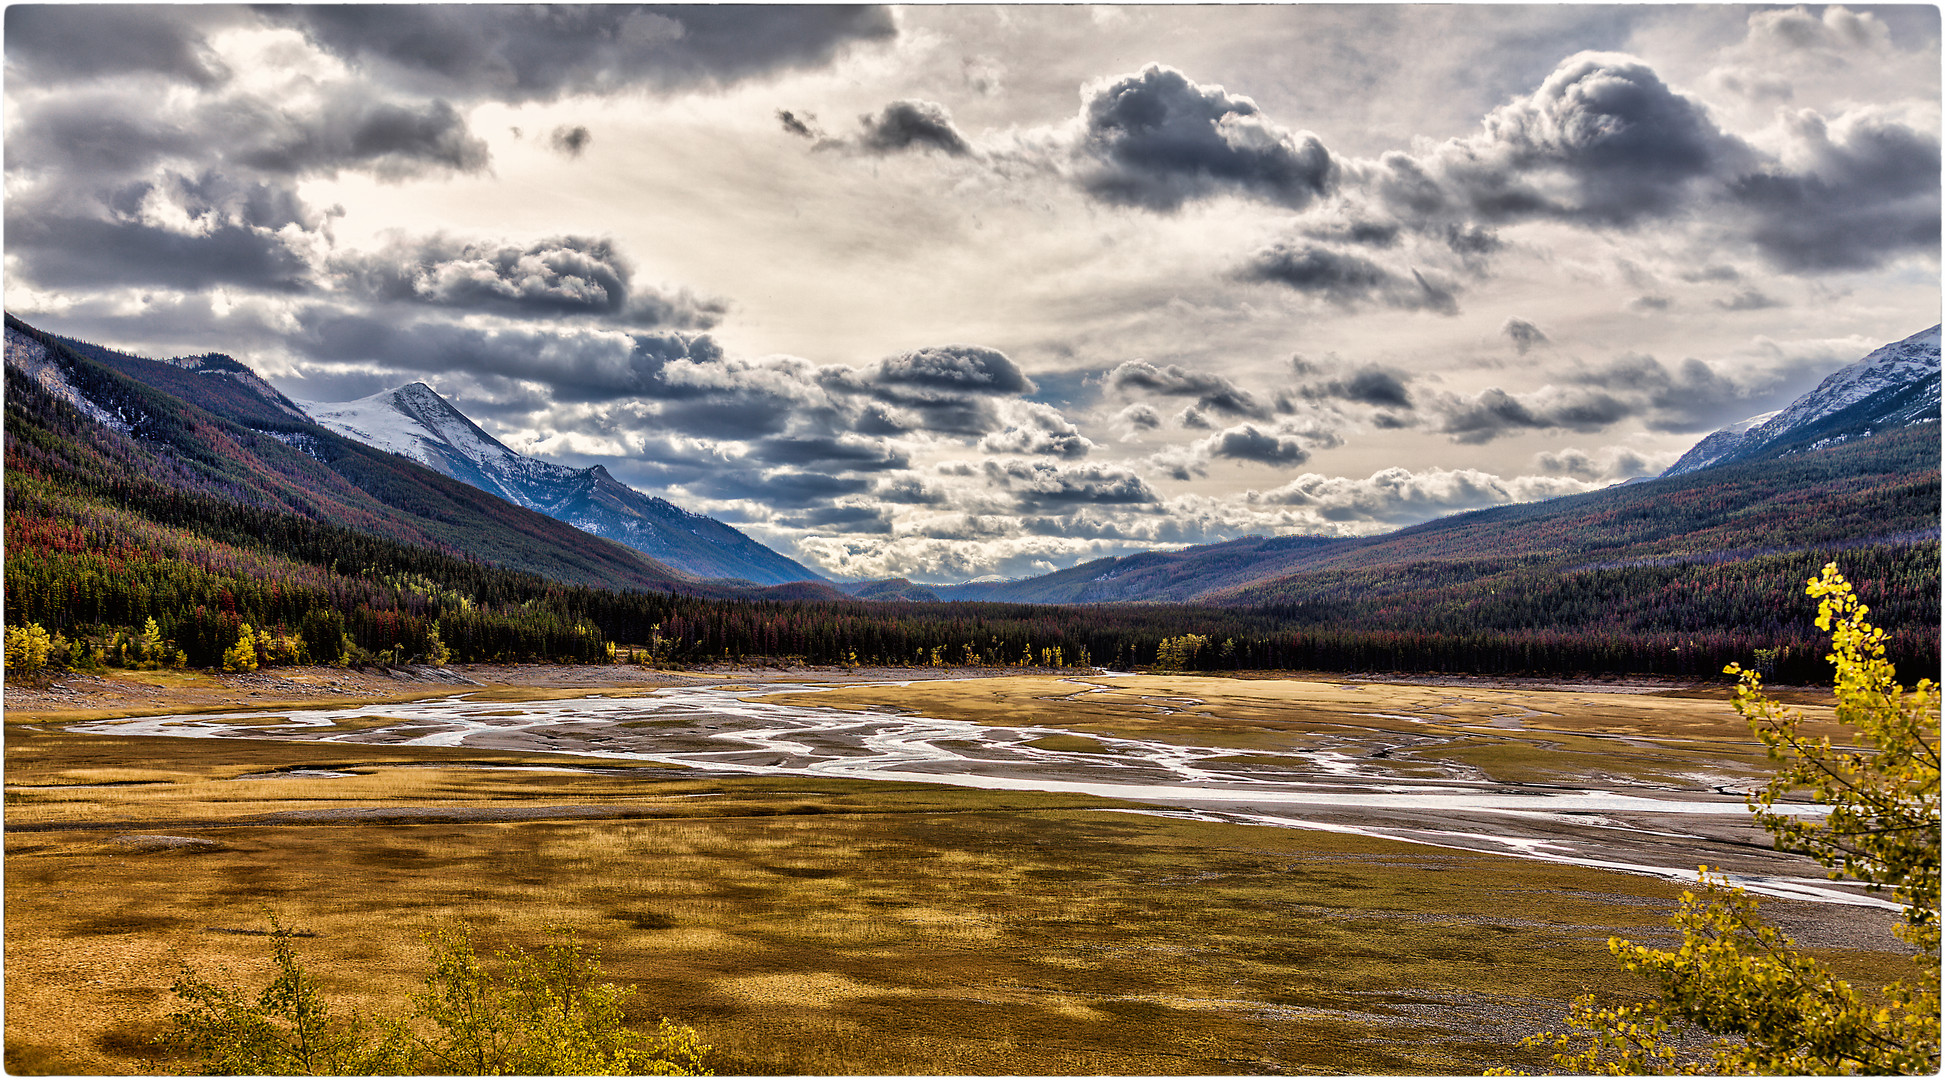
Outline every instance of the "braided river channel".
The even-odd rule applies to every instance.
[[[645,693],[512,702],[467,693],[410,703],[115,719],[71,725],[70,730],[93,733],[505,750],[562,755],[564,767],[599,768],[602,760],[687,766],[686,777],[784,775],[1093,795],[1121,801],[1102,812],[1159,814],[1260,826],[1326,830],[1690,880],[1701,863],[1754,893],[1831,903],[1891,907],[1886,901],[1830,883],[1812,862],[1773,851],[1767,835],[1753,826],[1744,796],[1749,780],[1699,774],[1677,785],[1597,777],[1586,781],[1504,782],[1459,765],[1438,766],[1431,775],[1405,776],[1383,766],[1383,748],[1342,732],[1281,750],[1249,752],[1161,739],[1121,738],[1044,723],[1010,725],[943,719],[878,708],[830,708],[803,702],[833,688],[821,683],[667,687]],[[1105,692],[1115,681],[1108,674],[1074,682],[1076,695]],[[1362,713],[1391,732],[1419,718]],[[1514,716],[1496,718],[1502,727],[1518,727]],[[1816,806],[1792,805],[1791,812],[1816,813]]]

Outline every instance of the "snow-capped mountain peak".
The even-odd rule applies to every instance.
[[[1815,429],[1835,425],[1825,438],[1832,442],[1939,418],[1941,326],[1935,326],[1900,341],[1887,344],[1826,377],[1818,386],[1781,410],[1756,416],[1720,429],[1701,440],[1662,475],[1673,476],[1756,455],[1767,449],[1821,433]],[[1844,415],[1857,409],[1857,416]]]
[[[704,578],[740,578],[764,584],[817,580],[819,576],[723,523],[637,491],[613,478],[602,465],[581,470],[523,455],[499,442],[424,382],[415,382],[349,402],[300,403],[314,421],[346,437],[401,456],[524,507],[633,547],[667,564]]]

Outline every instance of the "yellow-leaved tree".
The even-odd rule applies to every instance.
[[[1675,921],[1685,940],[1671,952],[1611,938],[1610,949],[1628,970],[1654,979],[1661,997],[1643,1004],[1600,1009],[1591,995],[1575,1001],[1566,1033],[1535,1036],[1524,1045],[1554,1047],[1554,1065],[1573,1073],[1832,1074],[1937,1074],[1940,1066],[1940,848],[1939,687],[1928,678],[1905,690],[1885,656],[1885,632],[1866,621],[1869,613],[1833,563],[1809,582],[1808,593],[1820,599],[1817,626],[1831,633],[1838,721],[1851,730],[1848,749],[1802,733],[1802,715],[1763,694],[1758,673],[1729,666],[1740,678],[1735,703],[1780,767],[1765,789],[1751,796],[1751,810],[1783,850],[1803,853],[1873,891],[1888,891],[1902,907],[1896,934],[1915,949],[1911,977],[1868,992],[1849,985],[1760,918],[1754,899],[1704,874],[1704,893],[1685,892]],[[1821,818],[1775,812],[1778,801],[1802,788],[1829,809]]]

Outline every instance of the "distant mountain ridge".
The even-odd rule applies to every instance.
[[[355,400],[338,403],[299,402],[309,418],[342,436],[407,458],[443,474],[591,533],[629,546],[669,566],[701,578],[742,580],[761,585],[824,581],[822,577],[721,522],[642,493],[613,478],[603,466],[577,469],[521,454],[503,445],[422,381]]]
[[[1781,410],[1745,419],[1709,434],[1660,475],[1667,478],[1718,465],[1749,460],[1802,444],[1803,448],[1830,445],[1870,434],[1939,420],[1940,403],[1940,326],[1935,326],[1902,340],[1887,344],[1825,378],[1817,387]]]

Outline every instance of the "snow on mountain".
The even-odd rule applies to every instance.
[[[1825,378],[1817,387],[1782,410],[1753,417],[1712,432],[1661,475],[1674,476],[1753,456],[1769,448],[1814,435],[1825,435],[1819,445],[1938,418],[1940,395],[1940,326],[1935,326],[1897,342],[1888,344]],[[1813,429],[1831,427],[1827,433]]]
[[[75,386],[66,369],[52,359],[46,346],[9,326],[4,331],[4,357],[6,365],[14,367],[40,384],[45,391],[93,419],[123,434],[128,434],[132,426],[122,416],[109,412],[89,398]]]
[[[723,523],[637,491],[614,479],[602,466],[578,469],[518,454],[496,440],[422,381],[353,401],[336,403],[301,403],[314,421],[350,439],[399,455],[515,503],[641,551],[669,565],[704,578],[736,578],[766,585],[822,580],[816,574]]]

